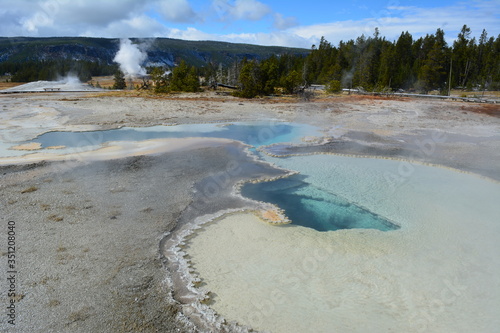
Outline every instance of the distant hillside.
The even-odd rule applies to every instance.
[[[236,60],[240,60],[246,57],[250,59],[264,59],[274,54],[282,54],[287,53],[297,55],[307,55],[310,50],[304,49],[277,47],[273,47],[212,41],[189,41],[165,38],[138,39],[130,38],[135,43],[140,43],[146,45],[145,49],[148,55],[145,66],[163,64],[172,66],[184,59],[188,64],[200,67],[205,65],[209,62],[214,62],[218,64],[228,65]],[[8,38],[0,37],[0,64],[6,62],[13,63],[20,63],[34,61],[65,60],[86,61],[113,64],[113,59],[119,48],[119,39],[74,37],[38,38],[20,37]]]

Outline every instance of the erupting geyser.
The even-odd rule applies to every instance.
[[[118,63],[122,72],[128,77],[133,77],[144,76],[146,73],[145,69],[142,67],[142,63],[146,60],[147,54],[143,51],[129,39],[120,39],[120,48],[113,60]]]

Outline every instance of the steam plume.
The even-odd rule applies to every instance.
[[[140,50],[138,46],[132,43],[130,39],[120,39],[120,48],[113,60],[118,63],[122,72],[128,77],[133,77],[143,75],[147,74],[146,73],[145,69],[141,66],[147,57],[147,54],[141,50]]]

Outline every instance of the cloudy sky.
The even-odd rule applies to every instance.
[[[258,44],[303,47],[309,48],[323,36],[333,44],[355,38],[363,34],[372,36],[375,26],[379,28],[381,35],[393,41],[404,31],[409,31],[415,38],[435,32],[437,28],[443,29],[449,42],[455,38],[463,25],[467,24],[472,30],[472,36],[479,36],[484,28],[491,37],[500,34],[500,0],[473,0],[465,1],[443,0],[375,0],[367,1],[303,0],[299,1],[289,0],[42,0],[0,0],[0,36],[79,36],[120,38],[125,37],[165,37],[195,40],[217,40]]]

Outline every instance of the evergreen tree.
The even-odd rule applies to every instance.
[[[381,53],[380,60],[380,65],[377,85],[381,88],[389,87],[390,89],[393,85],[398,86],[396,80],[399,73],[398,70],[402,67],[397,61],[397,55],[396,46],[391,43],[387,43],[384,47]]]
[[[170,91],[169,87],[169,83],[167,77],[165,69],[162,67],[156,67],[152,69],[151,74],[151,78],[153,82],[154,87],[154,91],[157,93],[167,93]]]
[[[490,39],[491,43],[491,50],[488,55],[487,66],[489,71],[488,80],[488,89],[500,90],[500,33],[493,42],[493,38]]]
[[[427,41],[433,41],[432,45],[427,54],[419,73],[419,88],[424,92],[434,89],[444,89],[447,78],[447,46],[444,37],[444,32],[440,29],[438,29],[435,36],[430,37]],[[431,45],[426,45],[424,39],[424,47]]]
[[[415,75],[413,69],[414,60],[415,62],[413,51],[413,39],[411,34],[407,32],[402,33],[396,43],[393,57],[394,55],[395,68],[396,68],[392,82],[392,86],[396,88],[400,88],[407,89],[413,85],[415,81]]]
[[[468,80],[472,71],[473,61],[473,48],[475,43],[471,43],[470,36],[471,32],[470,28],[464,25],[461,30],[456,40],[453,45],[453,53],[452,57],[453,65],[453,71],[454,83],[464,89],[467,85]]]
[[[256,97],[260,93],[258,85],[258,66],[255,61],[249,61],[245,59],[242,62],[241,70],[239,75],[239,79],[241,90],[236,95],[240,97],[251,98]]]
[[[336,94],[342,92],[341,83],[340,81],[336,80],[332,80],[326,87],[327,92]]]
[[[173,69],[171,82],[170,84],[171,90],[176,91],[196,92],[199,91],[199,79],[195,68],[187,65],[187,64],[183,59],[178,66]]]
[[[260,92],[259,93],[263,95],[269,95],[274,94],[275,88],[279,83],[279,63],[277,58],[274,55],[269,58],[261,62],[260,67],[259,88]]]
[[[125,89],[126,87],[126,82],[124,74],[121,70],[117,70],[114,76],[114,82],[113,89]]]
[[[475,81],[479,84],[484,88],[486,84],[487,78],[487,74],[485,69],[487,68],[487,59],[489,52],[489,47],[488,42],[487,33],[485,29],[483,29],[479,42],[477,50],[477,63],[475,75]]]
[[[178,66],[173,69],[172,74],[171,85],[171,89],[174,91],[183,91],[186,83],[187,77],[189,73],[189,69],[188,66],[184,60],[182,60]]]
[[[196,71],[196,67],[190,67],[188,71],[188,72],[183,89],[184,91],[189,92],[198,92],[200,89],[200,84],[199,77]]]
[[[282,78],[280,83],[284,90],[286,94],[293,94],[297,92],[300,85],[302,81],[302,78],[300,73],[294,70],[293,69],[290,73]]]

